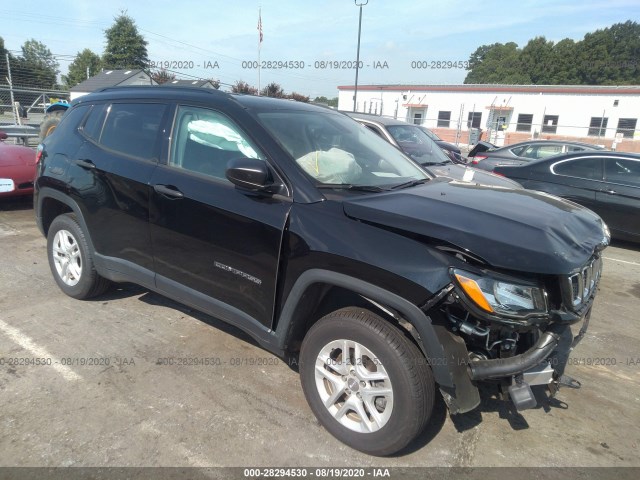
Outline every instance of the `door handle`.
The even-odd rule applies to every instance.
[[[75,161],[77,165],[83,168],[91,170],[96,169],[96,165],[90,160],[83,159],[79,159]]]
[[[153,187],[156,192],[162,195],[176,199],[181,199],[185,196],[176,187],[159,184]]]

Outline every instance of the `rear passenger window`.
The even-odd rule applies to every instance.
[[[89,107],[88,105],[80,105],[75,107],[68,110],[65,113],[57,127],[58,128],[64,125],[65,129],[68,125],[71,128],[75,129],[82,120],[87,112]]]
[[[600,158],[584,158],[575,160],[562,162],[555,165],[553,170],[556,174],[580,178],[595,180],[602,180],[602,162]]]
[[[208,109],[181,106],[178,110],[169,165],[176,167],[226,180],[225,173],[229,160],[246,157],[265,160],[258,150],[232,121],[221,114]]]
[[[119,103],[110,105],[100,139],[100,143],[105,147],[125,154],[145,159],[153,159],[157,154],[160,126],[166,107],[162,104],[143,103],[137,104]]]
[[[637,187],[640,187],[640,161],[615,158],[607,158],[605,161],[605,170],[606,180],[613,183]]]

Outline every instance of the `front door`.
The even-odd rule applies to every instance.
[[[268,160],[237,124],[221,113],[212,109],[180,105],[177,110],[168,162],[155,170],[151,179],[152,197],[150,212],[152,245],[158,289],[183,302],[197,307],[228,322],[247,327],[271,327],[280,249],[284,229],[291,203],[288,198],[257,195],[237,189],[225,176],[227,162],[232,159],[246,157]]]

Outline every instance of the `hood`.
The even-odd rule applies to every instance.
[[[35,165],[36,151],[27,147],[16,145],[12,145],[0,143],[0,166],[6,167],[22,165]]]
[[[508,178],[474,168],[466,167],[459,164],[447,164],[439,166],[429,166],[424,168],[438,177],[448,177],[451,179],[468,182],[479,185],[503,187],[506,188],[523,188],[520,184]]]
[[[603,224],[599,217],[588,209],[554,196],[522,189],[516,190],[496,188],[452,181],[440,178],[423,185],[402,190],[363,197],[344,202],[344,212],[350,217],[378,225],[425,236],[457,246],[483,259],[493,267],[532,273],[560,275],[568,274],[585,264],[604,240]]]

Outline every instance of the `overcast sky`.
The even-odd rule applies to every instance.
[[[230,84],[241,79],[257,87],[259,74],[245,63],[258,60],[258,10],[261,5],[264,38],[261,50],[262,61],[294,61],[305,68],[261,70],[261,87],[274,80],[288,92],[294,91],[312,96],[337,96],[337,86],[354,84],[355,70],[346,68],[330,69],[318,62],[355,62],[359,10],[352,0],[197,0],[137,0],[90,1],[86,0],[43,1],[4,2],[0,14],[0,33],[8,50],[18,50],[25,40],[33,38],[46,44],[57,57],[63,74],[77,52],[87,47],[101,55],[105,46],[104,29],[109,27],[120,10],[127,10],[148,42],[149,59],[158,62],[193,62],[194,69],[175,68],[179,73],[217,79]],[[412,68],[412,61],[426,61],[430,67],[432,61],[467,61],[471,53],[481,44],[514,41],[521,47],[531,38],[542,35],[551,40],[558,41],[567,37],[579,40],[588,32],[616,23],[640,19],[640,2],[636,0],[523,0],[519,1],[395,0],[370,0],[363,9],[361,51],[363,66],[359,74],[359,84],[382,83],[462,83],[467,71],[459,68]]]

